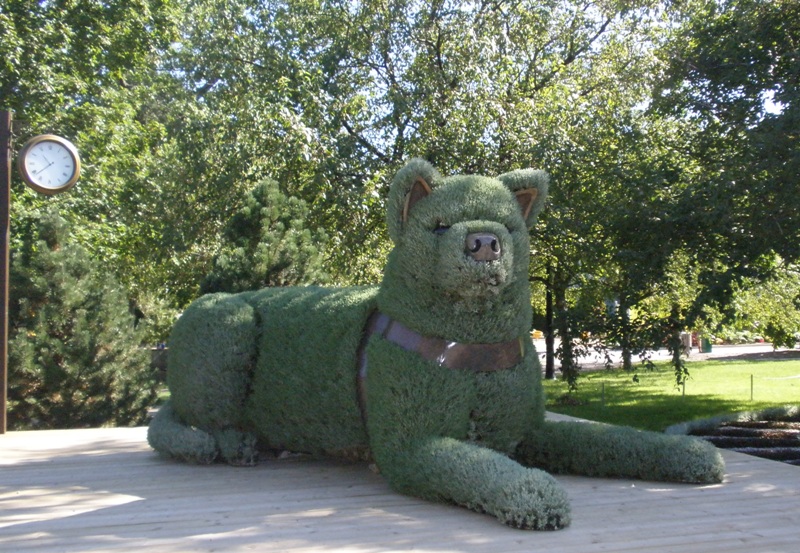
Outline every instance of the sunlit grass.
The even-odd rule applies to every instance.
[[[694,362],[688,364],[690,376],[684,388],[676,387],[674,374],[669,364],[659,364],[651,371],[641,368],[630,373],[619,370],[602,370],[585,372],[579,381],[578,392],[567,395],[567,384],[559,380],[545,382],[547,410],[587,419],[660,431],[673,424],[725,414],[762,409],[775,406],[800,403],[800,360],[781,361],[716,361]]]

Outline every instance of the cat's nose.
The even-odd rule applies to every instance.
[[[465,246],[466,252],[470,257],[476,261],[491,261],[498,260],[502,254],[499,240],[497,236],[491,233],[482,232],[484,233],[471,233],[467,235]]]

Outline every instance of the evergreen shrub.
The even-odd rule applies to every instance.
[[[11,430],[88,427],[111,425],[135,425],[145,422],[148,408],[156,399],[156,382],[149,364],[149,353],[141,347],[127,295],[114,278],[82,247],[70,242],[67,223],[54,212],[35,215],[21,224],[27,230],[15,245],[10,268],[8,403],[8,425]]]
[[[328,278],[322,267],[323,260],[322,251],[329,238],[323,231],[305,228],[309,213],[308,205],[301,199],[289,197],[282,193],[277,182],[268,179],[263,181],[248,194],[242,206],[229,220],[223,232],[224,246],[215,257],[212,270],[201,283],[201,293],[225,292],[234,293],[268,287],[324,283]]]

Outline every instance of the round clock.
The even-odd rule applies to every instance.
[[[21,176],[30,187],[43,194],[52,195],[68,190],[76,183],[80,173],[80,160],[77,150],[73,144],[66,139],[53,135],[40,135],[30,139],[20,151],[18,159],[18,168]]]

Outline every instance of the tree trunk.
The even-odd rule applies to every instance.
[[[622,323],[621,336],[622,362],[623,370],[628,371],[632,370],[631,332],[630,317],[630,311],[627,299],[621,298],[619,309]]]
[[[687,377],[688,373],[683,355],[683,343],[681,339],[681,314],[679,305],[673,304],[670,315],[669,324],[668,348],[672,357],[672,363],[676,378],[676,383],[679,385],[683,383]]]
[[[545,379],[555,379],[555,350],[554,343],[555,339],[554,316],[554,311],[552,285],[552,270],[548,263],[547,270],[546,305],[545,324],[544,332],[545,336],[546,351],[545,362]]]
[[[561,342],[560,348],[561,352],[561,370],[563,378],[568,382],[570,389],[577,389],[578,367],[575,358],[573,343],[573,337],[569,322],[569,316],[566,298],[566,286],[556,282],[554,291],[557,326],[559,335]]]

